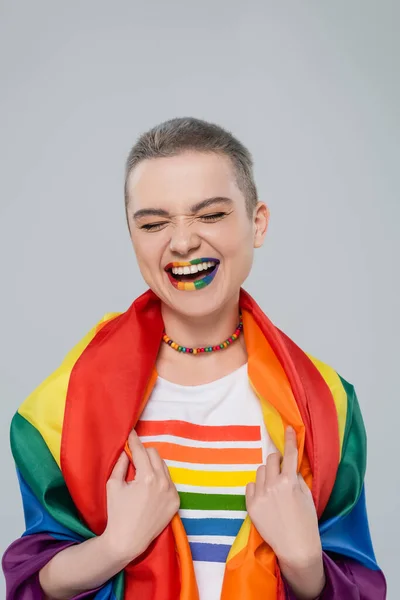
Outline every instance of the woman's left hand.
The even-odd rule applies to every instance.
[[[307,569],[322,562],[322,549],[318,526],[318,519],[311,492],[300,473],[297,472],[298,454],[296,435],[292,427],[287,427],[285,434],[285,448],[282,463],[280,453],[272,453],[267,458],[266,464],[259,467],[257,471],[256,482],[247,484],[246,497],[247,511],[251,520],[262,537],[271,547],[275,553],[281,565],[285,565],[291,569]]]

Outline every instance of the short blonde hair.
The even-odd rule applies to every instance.
[[[125,199],[125,209],[127,213],[129,199],[128,190],[128,179],[131,172],[139,163],[147,159],[175,156],[185,151],[190,150],[202,152],[211,152],[227,156],[231,161],[235,171],[237,183],[239,188],[245,196],[247,212],[251,216],[258,200],[253,171],[253,161],[252,156],[248,149],[236,138],[231,133],[220,126],[206,121],[190,117],[170,119],[155,126],[140,136],[130,152],[126,162],[124,191]]]

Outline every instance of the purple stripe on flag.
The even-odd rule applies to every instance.
[[[20,538],[11,544],[3,556],[2,565],[6,581],[6,600],[43,600],[44,596],[42,589],[39,582],[39,572],[57,553],[74,544],[72,541],[63,541],[57,540],[46,534],[34,534]],[[74,597],[77,600],[82,600],[93,595],[98,590],[92,590]]]
[[[316,600],[335,600],[339,599],[354,600],[385,600],[387,592],[386,581],[382,571],[369,569],[358,562],[341,556],[336,561],[324,552],[323,555],[326,578],[326,584],[324,590]],[[286,600],[297,600],[297,597],[290,588],[286,581],[285,583]]]

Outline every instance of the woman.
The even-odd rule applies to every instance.
[[[125,198],[127,222],[140,270],[150,289],[121,314],[107,314],[66,357],[60,367],[24,402],[12,421],[11,444],[18,469],[27,527],[25,534],[8,549],[3,559],[8,600],[39,598],[80,598],[144,600],[283,599],[353,599],[380,600],[386,597],[386,581],[376,562],[368,528],[363,484],[366,460],[365,431],[354,389],[328,366],[308,356],[270,322],[255,302],[241,287],[250,272],[254,249],[263,245],[269,218],[267,206],[258,200],[249,151],[236,139],[220,127],[195,119],[173,119],[142,135],[130,153],[126,167]]]

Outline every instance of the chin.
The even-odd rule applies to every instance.
[[[230,281],[228,286],[224,285],[227,281],[226,277],[222,277],[220,272],[211,283],[207,287],[197,290],[179,290],[170,282],[167,276],[163,277],[161,281],[156,281],[148,279],[145,281],[163,303],[176,313],[189,318],[200,318],[220,311],[225,307],[238,301],[241,283],[241,279],[237,278],[237,281]]]
[[[168,306],[176,312],[186,317],[197,318],[203,317],[221,310],[229,301],[233,296],[232,292],[229,294],[214,290],[210,285],[210,289],[199,291],[188,292],[174,291],[174,293],[168,295],[168,300],[161,298]],[[237,291],[236,297],[238,298],[240,287]]]

